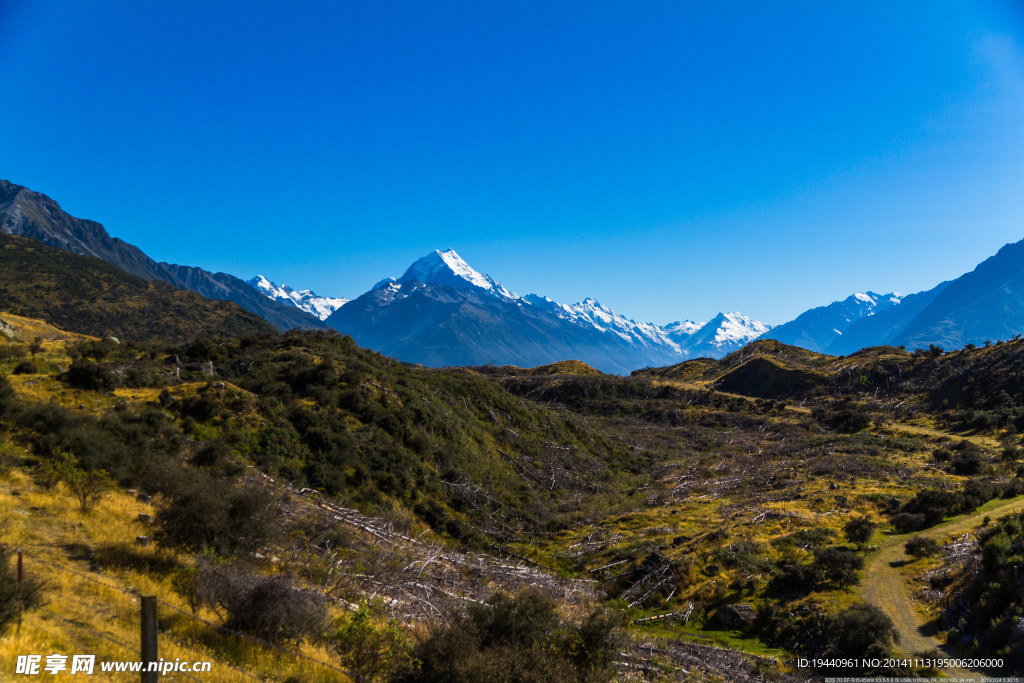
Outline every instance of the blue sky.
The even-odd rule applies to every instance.
[[[971,269],[1005,243],[1024,239],[1024,10],[1014,2],[477,2],[180,2],[0,0],[1,176],[50,195],[76,216],[92,218],[156,258],[250,277],[255,274],[329,295],[355,296],[435,248],[453,247],[470,263],[521,294],[533,291],[568,303],[590,295],[629,317],[661,323],[735,309],[774,324],[858,290],[915,292]]]

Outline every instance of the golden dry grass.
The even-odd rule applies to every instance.
[[[146,570],[145,563],[164,567],[185,560],[153,546],[135,545],[135,536],[151,534],[151,528],[137,521],[138,513],[152,514],[153,508],[121,490],[108,494],[89,513],[82,513],[70,495],[59,487],[50,491],[39,488],[24,471],[13,469],[0,478],[0,542],[24,551],[25,574],[44,581],[45,605],[25,612],[20,634],[12,631],[0,639],[0,680],[14,678],[14,665],[18,654],[97,654],[97,660],[136,660],[138,656],[139,594],[151,594],[185,613],[189,610],[172,590],[167,572]],[[296,680],[319,681],[348,680],[345,676],[319,665],[216,630],[165,605],[159,605],[159,654],[164,660],[213,661],[212,672],[201,676],[203,681],[283,680],[293,675]],[[330,663],[332,655],[321,647],[305,644],[300,649],[306,655]],[[108,680],[137,680],[138,674],[108,674]],[[219,623],[217,616],[206,609],[198,615],[209,622]],[[190,679],[173,673],[163,678],[169,681]],[[67,672],[51,678],[73,679]]]

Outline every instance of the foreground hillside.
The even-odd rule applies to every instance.
[[[863,568],[889,534],[927,534],[946,518],[985,509],[995,518],[1023,492],[1016,422],[1023,413],[1013,378],[1024,366],[1024,343],[1014,342],[945,354],[940,349],[913,354],[887,346],[836,359],[765,340],[717,361],[705,359],[616,378],[574,361],[530,369],[495,367],[438,370],[408,366],[358,347],[349,339],[322,331],[199,340],[179,345],[117,343],[61,333],[40,323],[7,315],[0,396],[5,442],[0,496],[18,524],[0,530],[5,544],[22,546],[40,560],[121,586],[142,587],[209,623],[200,629],[185,617],[165,625],[168,636],[223,663],[278,680],[345,679],[333,666],[381,680],[607,680],[618,672],[649,679],[715,676],[729,681],[802,676],[794,657],[857,657],[903,651],[899,631],[871,591],[860,588]],[[28,607],[35,642],[74,644],[76,636],[46,615],[66,609],[60,597],[44,586],[41,601]],[[216,636],[219,627],[271,642],[291,654],[233,647]],[[87,480],[115,492],[90,505],[73,496]],[[947,646],[958,647],[977,622],[965,621]],[[124,492],[130,488],[152,501],[135,506]],[[508,628],[515,614],[531,614],[513,634]],[[307,668],[297,651],[323,662]]]

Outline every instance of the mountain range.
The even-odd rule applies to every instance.
[[[843,356],[871,346],[893,345],[916,349],[936,345],[948,350],[1010,338],[1024,332],[1024,240],[1006,245],[968,274],[915,294],[857,292],[843,300],[804,311],[794,319],[775,328],[736,312],[719,314],[706,323],[683,320],[662,326],[628,319],[590,298],[569,306],[535,294],[517,296],[492,278],[475,270],[452,250],[434,252],[417,261],[399,278],[387,278],[324,320],[328,325],[385,354],[431,366],[495,364],[539,365],[569,358],[579,359],[607,372],[623,372],[646,366],[666,365],[701,356],[720,358],[756,339],[771,339],[817,352]]]
[[[454,250],[436,251],[413,263],[400,278],[386,278],[356,299],[320,296],[309,290],[296,290],[259,275],[247,282],[230,274],[156,261],[134,246],[109,235],[101,223],[72,217],[48,196],[0,179],[0,234],[31,238],[56,249],[99,259],[146,282],[160,281],[214,300],[231,301],[280,329],[329,327],[351,335],[359,344],[403,360],[431,366],[500,364],[537,365],[575,358],[606,372],[624,373],[646,366],[670,365],[697,356],[721,357],[756,339],[771,339],[834,355],[847,355],[867,346],[900,345],[913,349],[937,345],[947,349],[1011,338],[1024,332],[1024,241],[1007,245],[969,273],[913,295],[862,293],[808,311],[775,328],[736,312],[720,313],[706,323],[683,320],[663,325],[632,320],[589,298],[574,304],[563,304],[533,293],[521,297],[467,264]]]
[[[567,359],[578,359],[606,372],[622,373],[646,366],[671,364],[696,355],[724,355],[767,331],[769,326],[736,313],[720,314],[707,323],[677,323],[664,327],[625,318],[590,298],[569,306],[535,294],[520,296],[470,266],[453,249],[435,251],[412,264],[401,277],[383,279],[368,292],[341,307],[326,320],[327,325],[352,336],[357,343],[401,359],[431,366],[499,364],[536,366]]]

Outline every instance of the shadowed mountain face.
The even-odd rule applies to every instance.
[[[96,257],[125,272],[148,281],[161,280],[179,288],[196,292],[208,298],[234,302],[246,310],[262,317],[279,329],[323,326],[317,318],[293,307],[286,306],[261,295],[241,279],[225,273],[214,274],[199,268],[156,262],[135,246],[110,236],[101,224],[93,221],[76,218],[64,212],[56,202],[47,196],[0,179],[0,234],[29,237],[52,247],[76,254]]]
[[[947,349],[958,348],[970,343],[980,345],[988,341],[1005,340],[1024,332],[1024,240],[1005,246],[970,272],[951,282],[914,316],[894,339],[894,344],[904,344],[909,348],[923,348],[932,343]]]
[[[919,349],[935,345],[948,350],[961,348],[969,344],[982,345],[988,341],[1007,340],[1024,332],[1024,240],[1005,246],[970,272],[925,291],[903,297],[895,294],[878,295],[871,292],[853,295],[845,300],[807,311],[788,323],[778,326],[762,337],[830,354],[847,355],[868,347],[888,345]]]
[[[201,336],[236,337],[274,332],[268,322],[230,302],[210,300],[195,293],[181,290],[161,281],[147,281],[125,272],[95,257],[72,254],[24,237],[0,235],[0,305],[6,311],[27,317],[42,319],[63,329],[101,337],[114,336],[123,340],[182,342]]]
[[[935,345],[948,350],[960,348],[968,344],[982,345],[987,341],[1007,340],[1024,332],[1024,241],[1006,245],[971,271],[952,281],[944,282],[929,290],[905,297],[901,303],[861,318],[828,345],[824,351],[834,354],[848,354],[869,346],[886,345],[902,345],[910,349],[925,348]]]
[[[823,351],[832,343],[846,334],[847,330],[861,320],[878,314],[900,303],[901,297],[895,293],[883,294],[865,292],[852,295],[844,300],[808,310],[792,321],[779,326],[767,333],[761,338],[772,339],[814,351]]]
[[[867,347],[892,344],[895,338],[923,308],[930,304],[950,282],[943,282],[932,289],[903,297],[900,303],[874,312],[857,320],[825,347],[825,353],[837,355],[847,355]]]

